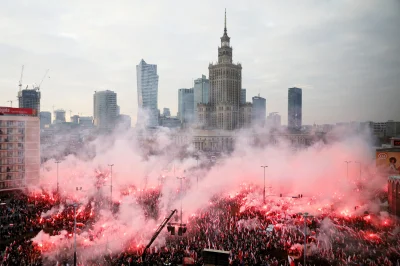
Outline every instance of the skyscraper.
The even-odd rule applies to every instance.
[[[148,64],[142,59],[136,67],[137,75],[137,85],[138,107],[139,107],[137,120],[138,124],[150,127],[158,126],[158,83],[159,77],[157,73],[157,65]]]
[[[214,128],[226,130],[234,130],[244,126],[248,126],[251,122],[251,115],[246,115],[251,112],[251,103],[241,106],[241,88],[242,79],[241,72],[242,68],[241,64],[234,64],[232,58],[232,48],[230,45],[230,38],[227,33],[226,20],[226,11],[225,13],[224,35],[221,38],[221,45],[218,49],[218,63],[209,65],[210,92],[209,93],[209,103],[202,103],[197,106],[198,122],[208,128]]]
[[[117,120],[117,95],[115,92],[108,90],[102,91],[95,92],[93,99],[94,99],[94,125],[100,129],[105,129],[109,130],[114,128],[116,124]]]
[[[45,125],[50,125],[51,123],[51,112],[46,111],[42,111],[41,113],[40,111],[40,128],[44,128],[47,126]]]
[[[204,74],[202,77],[195,80],[194,81],[194,117],[197,117],[197,106],[199,103],[203,103],[207,104],[209,101],[209,90],[210,86],[209,81]]]
[[[40,110],[40,103],[41,93],[38,88],[33,88],[35,89],[25,89],[18,92],[19,109],[20,108],[30,108],[36,110],[36,116],[39,116]]]
[[[281,116],[276,112],[272,112],[271,114],[270,112],[267,118],[267,121],[268,127],[273,128],[280,128],[281,124]]]
[[[288,127],[291,129],[295,129],[300,130],[302,125],[302,90],[303,89],[294,87],[288,89]]]
[[[170,117],[171,116],[170,109],[168,108],[163,108],[163,116],[166,117]]]
[[[61,109],[58,109],[54,111],[54,123],[61,123],[66,122],[66,118],[65,114],[66,116],[65,110]]]
[[[193,122],[194,120],[194,89],[186,89],[182,88],[184,89],[179,89],[178,94],[178,117],[183,125],[187,125]]]
[[[241,95],[240,102],[241,104],[245,104],[246,102],[246,89],[242,88],[241,91]]]
[[[258,96],[255,96],[253,97],[252,98],[253,107],[252,112],[252,123],[259,126],[264,127],[266,118],[266,99],[262,97]]]

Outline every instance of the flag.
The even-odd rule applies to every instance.
[[[293,260],[291,256],[288,256],[288,259],[290,266],[295,266],[294,260]]]

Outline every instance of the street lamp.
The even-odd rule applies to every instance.
[[[359,181],[361,181],[361,162],[355,161],[354,163],[360,164],[359,165]]]
[[[55,162],[57,165],[57,195],[59,192],[59,179],[58,168],[59,170],[58,166],[60,162],[61,161],[55,161]]]
[[[183,224],[182,220],[183,220],[182,201],[183,194],[182,191],[183,193],[182,182],[184,178],[185,180],[185,177],[177,177],[175,178],[180,179],[181,187],[180,191],[181,197],[181,225]]]
[[[348,164],[352,162],[350,161],[344,161],[347,165],[347,181],[348,179]]]
[[[305,236],[304,245],[304,266],[306,265],[306,253],[307,245],[306,247],[307,243],[307,225],[306,221],[307,223],[307,218],[312,218],[313,216],[308,214],[307,212],[303,213],[299,213],[299,215],[302,215],[304,219],[304,238]]]
[[[110,190],[110,198],[111,196],[110,201],[110,208],[112,212],[112,199],[113,201],[112,196],[112,166],[113,168],[114,164],[109,164],[108,167],[109,165],[111,169],[110,171],[111,175],[110,173],[110,183],[111,181]]]
[[[76,241],[76,209],[78,206],[78,204],[76,203],[74,203],[69,206],[72,206],[74,209],[74,266],[78,265],[77,264],[77,257],[76,250],[77,246]],[[78,190],[78,186],[76,189]]]
[[[260,167],[264,168],[264,181],[263,196],[263,202],[265,205],[265,194],[266,190],[265,177],[265,168],[268,168],[268,166],[262,166]]]
[[[197,165],[197,170],[198,171],[199,164],[198,166],[199,159],[199,156],[196,157]],[[197,172],[196,172],[197,186],[197,190],[198,188],[198,172]]]

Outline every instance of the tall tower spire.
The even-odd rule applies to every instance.
[[[224,27],[224,33],[228,32],[227,31],[226,22],[226,7],[225,9],[225,14]]]

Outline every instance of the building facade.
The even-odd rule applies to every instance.
[[[392,214],[397,216],[400,217],[400,175],[395,175],[397,176],[390,176],[388,179],[388,197],[389,209],[391,213]]]
[[[50,127],[48,126],[50,126],[52,121],[51,118],[51,112],[46,111],[42,111],[41,113],[40,111],[40,128]]]
[[[182,88],[184,89],[179,89],[178,94],[178,117],[183,125],[188,125],[194,122],[194,89],[188,89]]]
[[[154,127],[158,126],[158,85],[159,77],[157,73],[157,65],[153,64],[148,64],[142,59],[136,67],[137,75],[137,87],[138,107],[139,107],[137,120],[138,124],[150,127]]]
[[[281,126],[281,116],[276,112],[270,112],[267,118],[267,123],[268,127],[273,128],[280,128]]]
[[[38,116],[40,112],[40,105],[41,93],[38,88],[33,88],[35,89],[25,89],[18,92],[18,96],[19,108],[30,108],[35,110],[35,115]]]
[[[168,108],[163,108],[163,116],[166,117],[170,117],[171,116],[170,109]]]
[[[35,185],[39,183],[40,165],[40,121],[35,109],[21,108],[16,108],[0,107],[0,139],[0,191],[7,191],[11,190],[22,189],[30,185]]]
[[[400,137],[400,122],[391,120],[390,120],[385,123],[386,124],[386,128],[385,135],[388,137]]]
[[[131,117],[129,115],[121,114],[118,117],[118,123],[121,128],[126,129],[130,129],[131,127]]]
[[[244,143],[250,146],[262,147],[270,145],[277,145],[283,141],[291,144],[291,148],[295,150],[304,148],[312,145],[321,139],[321,136],[309,134],[298,134],[276,133],[254,133],[248,132],[244,134],[238,134],[234,131],[228,131],[222,132],[218,130],[197,130],[193,132],[193,136],[185,134],[177,134],[174,140],[178,143],[179,140],[182,145],[183,140],[185,140],[193,145],[196,150],[202,152],[229,152],[234,150],[236,142],[240,141],[242,144]]]
[[[266,116],[266,99],[262,97],[258,96],[255,96],[253,97],[252,98],[253,107],[252,112],[252,122],[253,124],[258,126],[263,127],[265,126]]]
[[[79,125],[85,127],[93,127],[93,117],[80,116],[79,119]]]
[[[70,117],[71,123],[75,124],[79,124],[79,119],[80,119],[79,115],[74,115]]]
[[[303,89],[294,87],[288,89],[288,127],[291,129],[295,129],[300,130],[302,126],[302,90]]]
[[[245,104],[246,102],[246,89],[242,88],[241,91],[241,95],[240,102],[241,104]]]
[[[166,116],[162,116],[160,119],[160,126],[163,127],[172,128],[170,129],[176,128],[180,128],[181,126],[181,122],[179,118],[175,117]]]
[[[117,121],[117,95],[115,92],[108,90],[102,91],[95,92],[94,97],[94,125],[99,129],[109,130],[114,129]]]
[[[54,123],[62,123],[66,122],[66,114],[65,110],[61,109],[59,109],[54,111]]]
[[[203,128],[208,128],[224,130],[232,130],[239,129],[241,125],[246,124],[245,121],[240,121],[241,118],[247,118],[239,112],[247,110],[251,107],[247,103],[245,107],[241,108],[242,82],[242,68],[241,64],[234,64],[232,58],[232,53],[233,49],[230,45],[230,38],[227,33],[226,22],[226,12],[225,14],[225,22],[224,33],[221,39],[221,45],[218,49],[218,62],[209,64],[209,74],[210,84],[209,99],[208,103],[202,103],[197,105],[198,121]]]
[[[197,105],[201,103],[203,103],[207,104],[209,100],[209,92],[210,86],[209,79],[207,79],[205,75],[202,75],[202,77],[195,80],[194,81],[194,116],[197,120],[198,115],[197,110]]]

